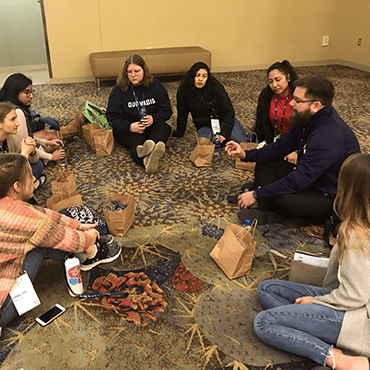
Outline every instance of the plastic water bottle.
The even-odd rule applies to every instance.
[[[143,105],[140,109],[140,121],[142,124],[145,117],[146,117],[147,113],[145,105]]]
[[[214,151],[214,155],[218,155],[220,151],[221,145],[221,143],[219,139],[219,134],[221,133],[217,132],[216,133],[214,136],[213,142],[215,145]]]
[[[244,222],[244,226],[247,231],[250,232],[252,227],[251,225],[251,221],[250,219],[246,219]]]
[[[67,156],[62,159],[58,160],[58,163],[60,167],[65,167],[67,163]],[[57,150],[60,150],[65,149],[64,145],[63,145],[60,143],[59,142],[60,147],[61,148]]]
[[[83,292],[83,285],[80,267],[80,262],[78,258],[73,255],[75,254],[68,254],[65,260],[65,269],[67,282],[69,286],[69,287],[68,291],[71,296],[75,297],[76,295],[71,292],[71,289],[74,293],[78,294],[82,294]]]

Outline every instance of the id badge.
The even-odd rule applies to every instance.
[[[13,288],[9,294],[19,315],[21,315],[26,312],[32,309],[40,304],[40,301],[38,297],[30,279],[26,271],[22,275],[18,277],[16,282]]]
[[[211,119],[211,125],[214,135],[217,135],[215,134],[220,133],[221,129],[220,128],[220,124],[219,119]]]
[[[281,134],[278,135],[274,137],[274,142],[275,142],[279,139],[281,138]]]

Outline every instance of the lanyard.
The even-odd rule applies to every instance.
[[[2,143],[1,145],[0,143],[0,153],[8,153],[8,151],[7,140],[5,139]]]
[[[132,92],[136,103],[136,107],[138,112],[139,118],[141,113],[141,112],[139,100],[138,99],[134,89],[132,85],[131,86]],[[143,96],[142,100],[143,100],[142,104],[142,108],[146,109],[145,102],[145,92],[143,92]]]
[[[286,98],[285,103],[283,110],[280,127],[280,134],[282,133],[283,123],[285,113],[287,105],[289,98],[289,93]],[[275,137],[277,134],[277,130],[276,132],[277,126],[277,114],[278,98],[276,93],[275,98]]]

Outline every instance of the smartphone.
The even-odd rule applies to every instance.
[[[51,308],[47,311],[37,318],[36,319],[36,323],[37,321],[40,325],[45,326],[48,324],[63,313],[65,310],[65,308],[58,304],[57,304]]]
[[[238,205],[238,196],[228,196],[227,199],[229,204],[232,205]]]

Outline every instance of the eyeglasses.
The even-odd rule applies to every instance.
[[[302,100],[298,98],[293,95],[292,97],[292,101],[293,99],[297,104],[309,102],[314,102],[319,100],[314,99],[316,100]]]
[[[139,74],[142,70],[142,69],[138,70],[127,71],[128,76],[129,75],[131,75],[135,74],[135,75]]]
[[[26,89],[22,91],[25,95],[30,96],[30,95],[34,95],[34,91],[33,89],[27,90],[29,89]]]

